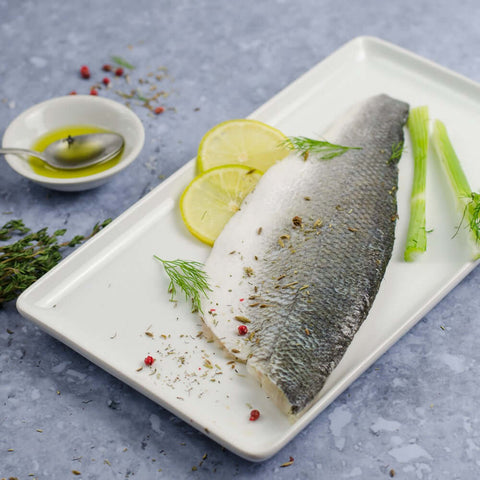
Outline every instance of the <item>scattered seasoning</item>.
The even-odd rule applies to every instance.
[[[294,216],[292,220],[293,225],[296,227],[301,227],[302,225],[302,218],[298,216]]]
[[[159,114],[163,113],[165,110],[166,109],[162,106],[159,106],[154,109],[154,113],[158,115]]]
[[[244,271],[245,273],[248,277],[252,276],[254,272],[252,268],[250,267],[244,267]]]
[[[81,472],[77,470],[72,470],[72,474],[77,475],[77,476],[81,475]]]
[[[68,94],[71,95],[75,95],[78,93],[76,91],[72,91]]]
[[[154,336],[154,334],[152,332],[148,331],[146,331],[145,334],[146,335],[149,337],[153,338]]]
[[[102,70],[108,72],[112,71],[112,66],[109,64],[105,64],[102,66]]]
[[[357,232],[358,230],[357,228],[349,227],[348,226],[348,230],[351,232]]]
[[[262,227],[259,227],[257,231],[257,233],[259,236],[262,232]]]
[[[148,355],[144,360],[145,365],[150,366],[155,362],[155,360],[152,356]]]
[[[311,333],[309,329],[307,328],[305,328],[305,333],[308,335],[312,334]]]
[[[207,368],[212,369],[213,367],[213,366],[210,361],[211,360],[205,359],[204,363],[203,365]]]
[[[291,466],[294,462],[294,459],[291,455],[289,458],[289,461],[284,463],[279,466],[281,467],[287,467]]]
[[[260,416],[260,412],[256,409],[252,409],[250,413],[249,421],[254,421],[258,420]]]
[[[102,80],[103,84],[107,86],[110,84],[110,79],[108,77],[104,77]]]
[[[244,298],[240,298],[239,301],[242,302],[244,301]]]
[[[395,470],[393,469],[392,468],[389,472],[390,477],[393,478],[395,475]]]
[[[89,79],[90,77],[90,71],[88,66],[84,65],[80,67],[80,73],[81,77],[85,79]]]
[[[90,91],[90,95],[92,95],[97,96],[98,94],[98,90],[96,88],[92,87]]]
[[[245,325],[240,325],[238,328],[238,334],[242,336],[246,335],[248,332],[248,327]]]
[[[123,76],[124,71],[123,68],[119,67],[117,68],[116,68],[115,72],[115,76]]]
[[[244,323],[251,323],[251,319],[250,321],[247,317],[241,316],[237,316],[233,317],[238,321]]]

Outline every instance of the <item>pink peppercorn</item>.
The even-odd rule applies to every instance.
[[[254,409],[250,411],[250,416],[249,420],[252,421],[257,421],[260,416],[260,412],[258,410]]]
[[[118,76],[122,76],[124,72],[122,68],[120,68],[120,67],[115,70],[115,75]]]
[[[238,328],[238,334],[242,336],[247,334],[248,332],[248,327],[245,325],[240,325]]]
[[[150,366],[155,362],[155,360],[152,356],[148,355],[144,360],[145,365]]]
[[[108,77],[104,77],[102,81],[104,85],[108,86],[110,83],[110,79]]]
[[[90,77],[90,71],[88,67],[89,66],[83,65],[80,69],[80,73],[83,79],[89,79]]]

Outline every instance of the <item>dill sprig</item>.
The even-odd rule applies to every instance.
[[[361,150],[361,147],[353,147],[334,144],[324,140],[317,140],[302,136],[295,137],[289,137],[284,141],[282,142],[280,146],[295,151],[306,158],[310,155],[314,155],[323,160],[327,160],[342,155],[349,150]]]
[[[187,261],[179,259],[175,260],[164,260],[155,255],[153,257],[162,263],[166,272],[170,279],[168,290],[171,295],[172,302],[177,294],[176,285],[185,293],[186,300],[191,299],[192,303],[192,311],[199,311],[203,313],[201,308],[200,299],[200,295],[208,296],[206,291],[211,291],[207,281],[208,277],[204,270],[204,264],[194,261]]]
[[[0,230],[0,241],[6,241],[14,237],[21,237],[13,243],[0,246],[0,306],[9,301],[13,300],[32,284],[57,264],[62,258],[61,249],[67,247],[74,247],[91,237],[111,222],[111,219],[107,219],[103,223],[95,225],[90,235],[86,236],[78,235],[67,241],[59,243],[58,238],[66,233],[66,229],[57,230],[52,234],[48,234],[47,227],[32,233],[31,229],[25,226],[22,220],[17,219],[8,221]]]

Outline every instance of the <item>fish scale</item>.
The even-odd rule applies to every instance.
[[[306,160],[296,155],[285,158],[267,171],[219,236],[205,265],[213,290],[209,298],[203,301],[204,321],[209,332],[236,358],[247,363],[247,370],[258,379],[266,392],[282,411],[294,419],[303,413],[318,397],[326,380],[341,359],[367,315],[377,293],[392,253],[397,209],[395,193],[398,181],[397,162],[391,160],[392,147],[403,143],[403,128],[408,115],[408,104],[384,95],[378,95],[363,101],[341,117],[325,135],[330,142],[359,148],[329,160],[320,160],[311,156]],[[249,335],[239,336],[237,329],[239,324],[235,317],[248,318]]]

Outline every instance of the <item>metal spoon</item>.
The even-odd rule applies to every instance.
[[[89,166],[106,161],[114,157],[123,147],[124,141],[121,135],[114,133],[95,133],[68,137],[50,144],[43,152],[37,152],[21,148],[0,148],[0,154],[23,154],[38,158],[44,161],[55,168],[64,169],[75,169]]]

